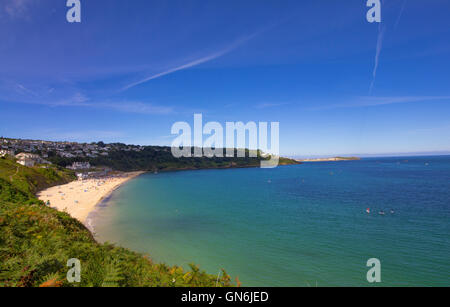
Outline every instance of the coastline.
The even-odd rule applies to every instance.
[[[324,158],[306,159],[302,159],[296,160],[296,161],[304,163],[305,162],[334,162],[353,161],[360,161],[361,159],[362,158],[354,157],[335,157],[331,158]]]
[[[145,172],[140,171],[136,172],[128,172],[92,179],[73,181],[67,184],[52,187],[37,193],[37,197],[44,202],[51,201],[49,206],[60,211],[65,211],[85,225],[89,230],[88,219],[89,214],[94,211],[98,204],[108,197],[114,191],[128,181],[139,176]]]
[[[121,172],[117,174],[83,180],[77,180],[64,184],[51,187],[41,191],[36,194],[37,198],[45,202],[50,201],[50,207],[59,211],[67,212],[72,217],[80,221],[95,237],[95,231],[93,222],[95,219],[96,209],[117,189],[128,181],[148,172],[146,171],[134,171],[130,172]],[[198,168],[194,167],[178,168],[170,168],[158,170],[160,172],[194,171],[207,170],[223,170],[253,168],[258,168],[260,165],[252,166],[244,166],[235,165],[224,167],[214,167]],[[296,164],[281,164],[278,166],[288,166],[302,164],[299,162]]]

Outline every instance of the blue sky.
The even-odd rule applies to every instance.
[[[382,24],[366,22],[366,0],[340,0],[290,1],[278,0],[216,1],[82,0],[82,22],[74,25],[67,22],[65,1],[2,0],[0,4],[0,136],[55,140],[120,142],[138,144],[169,145],[174,137],[169,134],[172,124],[177,121],[193,122],[193,113],[202,113],[205,121],[280,121],[280,152],[285,155],[374,154],[408,152],[450,151],[450,3],[446,0],[384,0],[382,7]]]

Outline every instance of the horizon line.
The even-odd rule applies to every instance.
[[[410,152],[397,152],[375,153],[351,153],[329,154],[316,154],[318,155],[310,154],[305,155],[301,154],[280,154],[280,156],[295,159],[299,159],[303,158],[307,159],[314,158],[324,158],[347,157],[369,158],[374,157],[392,157],[425,156],[445,156],[450,155],[450,148],[445,150],[420,151]],[[105,145],[112,144],[123,144],[129,146],[168,147],[172,147],[169,145],[144,145],[140,144],[124,143],[119,141],[115,142],[93,141],[78,141],[56,140],[35,139],[29,138],[19,138],[0,136],[0,139],[6,139],[26,141],[34,141],[53,142],[68,143],[87,144],[103,142]],[[261,150],[257,149],[243,148],[250,150]]]

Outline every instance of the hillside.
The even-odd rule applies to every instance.
[[[16,165],[12,160],[0,158],[0,286],[17,286],[26,287],[49,286],[205,286],[231,286],[230,278],[225,271],[217,282],[217,276],[206,274],[193,264],[188,272],[180,267],[154,263],[149,257],[109,244],[100,244],[95,241],[91,233],[79,222],[63,212],[59,212],[46,206],[34,197],[33,193],[42,188],[60,183],[71,179],[73,175],[67,170],[31,168]],[[80,259],[82,268],[81,283],[68,283],[66,276],[68,268],[65,263],[72,258]]]
[[[117,149],[109,151],[108,156],[90,157],[84,157],[64,158],[50,153],[48,160],[62,167],[72,164],[74,162],[88,162],[94,166],[105,166],[120,171],[163,171],[193,169],[226,168],[259,167],[262,160],[268,159],[263,157],[258,152],[258,156],[253,158],[248,157],[248,150],[246,150],[246,158],[238,158],[236,153],[234,157],[212,157],[214,158],[199,157],[185,158],[187,157],[175,158],[171,152],[170,147],[145,146],[142,151],[131,151],[116,145]],[[280,158],[279,165],[299,164],[297,161],[286,158]]]
[[[214,158],[201,157],[177,158],[172,155],[171,147],[165,146],[146,146],[117,143],[106,144],[102,142],[83,143],[36,140],[28,140],[5,138],[0,138],[0,143],[5,153],[14,154],[18,154],[23,152],[35,154],[61,167],[65,167],[75,162],[88,162],[95,167],[108,167],[114,170],[121,171],[159,171],[192,169],[225,168],[259,167],[262,161],[270,157],[263,157],[261,151],[256,151],[256,157],[249,158],[249,149],[245,150],[245,157],[241,158],[237,157],[237,150],[235,149],[234,157],[225,157],[225,150],[223,149],[223,157],[212,157]],[[298,164],[298,162],[294,160],[286,158],[280,158],[279,165]],[[193,155],[194,148],[191,148],[191,155]]]
[[[75,174],[71,171],[60,167],[52,166],[48,166],[45,168],[37,167],[29,168],[16,163],[14,159],[0,158],[0,182],[2,182],[0,193],[0,199],[5,201],[10,199],[6,196],[7,186],[10,193],[14,193],[13,190],[15,189],[17,193],[20,193],[30,198],[33,198],[36,192],[49,187],[66,183],[76,179]]]

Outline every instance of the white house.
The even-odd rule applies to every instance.
[[[15,156],[18,160],[17,163],[18,163],[25,166],[32,167],[36,164],[51,164],[50,162],[44,159],[42,159],[39,155],[28,153],[19,153],[19,154]]]
[[[14,151],[10,150],[0,150],[0,157],[3,157],[7,155],[12,156],[14,156]]]
[[[35,161],[33,159],[25,158],[21,158],[16,162],[24,166],[29,167],[33,167],[35,165]]]

